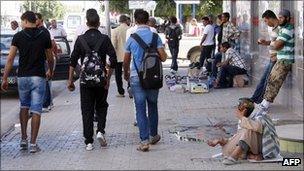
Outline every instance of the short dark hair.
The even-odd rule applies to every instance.
[[[36,23],[36,16],[34,12],[31,11],[27,11],[21,15],[21,19],[22,21],[26,20],[31,23]]]
[[[209,21],[209,17],[206,16],[202,18],[202,20]]]
[[[86,15],[87,25],[91,27],[99,27],[100,23],[100,18],[96,10],[94,9],[89,9],[86,11]]]
[[[37,18],[38,19],[42,20],[43,18],[41,13],[35,13],[35,14]]]
[[[228,12],[225,12],[221,14],[224,15],[227,19],[228,17],[228,21],[230,18],[230,14]]]
[[[123,16],[122,14],[119,18],[119,22],[120,22],[124,23],[128,21],[128,16],[127,16],[123,14]]]
[[[170,20],[171,23],[176,24],[177,22],[177,18],[175,16],[171,16],[169,20]]]
[[[147,24],[147,23],[149,20],[149,13],[146,11],[142,9],[137,9],[134,13],[134,17],[136,22],[139,24]]]
[[[262,15],[262,18],[268,18],[277,19],[277,18],[274,12],[270,10],[266,10]]]
[[[221,20],[221,18],[222,14],[220,14],[216,17]]]
[[[224,42],[220,45],[223,47],[228,49],[232,46],[227,42]]]
[[[254,108],[254,103],[252,99],[248,98],[240,98],[239,101],[239,105],[238,105],[239,107],[243,106],[246,110],[246,112],[244,116],[247,117],[249,117],[252,112],[253,112]]]

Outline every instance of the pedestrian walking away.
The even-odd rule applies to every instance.
[[[75,87],[73,80],[73,74],[76,66],[81,65],[80,80],[80,97],[83,126],[83,134],[85,139],[86,149],[87,151],[93,150],[93,137],[94,133],[93,126],[94,128],[93,119],[96,110],[97,122],[96,138],[102,147],[107,146],[107,142],[105,138],[105,131],[107,112],[108,108],[107,97],[112,71],[115,68],[117,61],[115,50],[109,37],[98,30],[100,18],[95,9],[88,9],[86,13],[87,24],[90,29],[77,38],[75,44],[74,49],[71,55],[71,63],[69,73],[68,85],[67,86],[70,91],[74,91]],[[110,63],[109,67],[106,67],[106,55],[108,55]]]
[[[12,67],[18,49],[19,52],[18,81],[18,88],[20,104],[21,141],[20,144],[20,150],[28,150],[27,122],[31,117],[31,137],[29,150],[32,154],[41,150],[37,144],[37,140],[40,124],[42,109],[43,98],[45,93],[46,83],[46,78],[48,79],[52,78],[54,61],[52,53],[50,35],[46,31],[36,27],[36,16],[34,12],[30,11],[27,11],[21,15],[21,24],[24,29],[14,35],[12,42],[3,77],[3,81],[1,86],[2,90],[6,91],[8,87],[7,79]],[[48,70],[45,73],[45,59],[47,59]]]
[[[56,62],[57,50],[57,46],[55,41],[54,38],[53,34],[50,33],[48,29],[44,27],[44,23],[43,16],[39,13],[35,13],[36,17],[36,24],[38,28],[44,31],[50,36],[52,43],[52,49],[54,58],[54,62],[53,71],[55,70]],[[53,100],[51,84],[52,80],[51,79],[47,79],[46,82],[46,90],[43,101],[43,112],[47,112],[51,110],[52,109],[54,105],[53,104]],[[45,67],[46,71],[48,69],[47,64]]]
[[[165,33],[166,38],[168,41],[169,49],[171,54],[172,60],[171,67],[171,73],[175,74],[178,70],[178,65],[177,61],[179,50],[179,43],[182,38],[182,30],[180,26],[177,22],[177,18],[175,16],[171,16],[170,19],[171,24],[166,28]]]
[[[150,44],[151,50],[152,51],[157,49],[158,55],[157,54],[158,60],[165,61],[167,56],[164,50],[162,42],[159,36],[151,31],[149,26],[147,24],[149,17],[148,11],[140,10],[136,10],[134,14],[137,25],[138,23],[138,28],[136,32],[127,41],[126,46],[126,50],[124,60],[124,77],[126,81],[130,81],[131,88],[135,104],[137,124],[139,129],[140,139],[141,141],[138,150],[143,151],[149,151],[149,144],[156,144],[160,139],[158,132],[158,107],[157,103],[158,99],[159,89],[149,89],[143,87],[148,86],[143,82],[145,82],[139,73],[139,69],[142,68],[142,62],[146,60],[144,57],[147,51],[141,47],[144,45]],[[146,103],[148,106],[148,118],[147,114]],[[132,60],[132,65],[131,62],[131,55],[133,55]],[[149,57],[150,53],[145,56]],[[131,72],[130,69],[130,63],[131,65]],[[152,37],[154,37],[154,43]]]
[[[111,35],[111,40],[116,52],[117,56],[117,65],[115,71],[115,77],[118,93],[117,97],[125,97],[125,91],[123,87],[122,74],[123,61],[125,44],[126,42],[126,33],[127,31],[130,27],[127,25],[128,21],[128,17],[125,15],[121,15],[119,19],[120,25],[116,28],[112,30]]]

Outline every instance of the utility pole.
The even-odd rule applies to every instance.
[[[107,33],[108,31],[108,36],[111,37],[110,22],[110,15],[109,4],[109,0],[105,0],[104,2],[105,12],[106,25]]]

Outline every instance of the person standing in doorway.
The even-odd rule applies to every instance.
[[[28,150],[27,124],[29,119],[31,118],[31,137],[29,150],[32,154],[41,151],[37,144],[37,138],[39,130],[41,118],[43,98],[45,93],[46,83],[46,78],[49,79],[53,76],[53,69],[54,61],[51,48],[52,46],[49,33],[36,27],[36,17],[34,12],[30,11],[27,11],[21,15],[21,23],[23,30],[15,34],[13,38],[12,43],[5,68],[1,89],[5,91],[8,89],[8,83],[7,79],[12,68],[15,57],[18,49],[19,53],[18,80],[18,88],[20,104],[21,140],[20,145],[21,150]],[[48,70],[45,73],[45,59],[47,59]]]
[[[277,51],[272,49],[269,50],[270,58],[269,62],[267,65],[261,78],[259,83],[256,88],[251,98],[256,104],[258,104],[262,102],[265,92],[269,75],[273,67],[276,62],[277,58]],[[272,28],[272,30],[270,34],[270,40],[260,39],[259,38],[258,43],[259,45],[268,46],[272,43],[271,42],[276,40],[278,36],[279,28],[279,21],[276,16],[274,12],[270,10],[266,10],[263,14],[262,17],[267,25]]]
[[[124,48],[126,41],[126,33],[129,28],[128,24],[127,26],[128,18],[126,15],[121,15],[119,18],[120,25],[116,28],[112,30],[111,36],[111,40],[116,52],[117,56],[117,65],[115,69],[115,77],[118,93],[117,97],[125,97],[125,91],[123,87],[122,74],[122,70],[124,54]]]
[[[158,107],[157,103],[158,99],[159,89],[144,89],[141,84],[139,80],[139,76],[136,68],[140,67],[143,60],[144,50],[132,36],[127,40],[126,46],[126,50],[124,60],[124,77],[126,81],[130,81],[132,93],[133,93],[136,112],[136,117],[140,135],[141,142],[138,148],[139,151],[149,151],[149,144],[156,144],[161,138],[158,132]],[[153,40],[152,37],[154,37],[156,41],[155,44],[160,57],[160,61],[165,61],[167,56],[166,52],[164,50],[162,42],[160,38],[157,34],[152,32],[147,24],[149,17],[148,11],[141,10],[136,10],[134,14],[136,22],[138,26],[137,31],[133,34],[136,34],[138,38],[146,44],[150,44]],[[130,72],[131,55],[133,55],[132,65]],[[148,106],[148,118],[147,114],[146,103]]]
[[[175,16],[171,16],[173,17],[170,17],[170,22],[171,24],[166,28],[165,33],[166,38],[168,41],[168,43],[170,51],[172,58],[171,68],[170,72],[173,74],[176,74],[178,70],[178,65],[177,61],[179,50],[179,43],[182,38],[182,30],[179,24],[177,24],[177,19]]]
[[[83,126],[83,132],[85,140],[86,148],[89,151],[94,149],[93,144],[94,126],[93,121],[95,110],[97,117],[98,124],[97,122],[96,138],[102,147],[108,146],[105,136],[106,117],[108,108],[107,97],[112,71],[115,68],[117,61],[116,53],[110,39],[107,35],[101,33],[98,29],[100,25],[100,18],[95,9],[88,9],[86,13],[87,26],[90,28],[85,33],[77,38],[75,44],[74,49],[71,55],[71,62],[70,66],[68,84],[67,86],[70,91],[74,91],[75,87],[73,79],[73,74],[78,63],[81,67],[80,80],[80,97]],[[106,70],[106,55],[108,55],[110,63],[108,70]],[[94,75],[86,76],[93,71]],[[91,58],[87,56],[91,54]],[[91,82],[86,81],[91,79]],[[95,66],[92,68],[89,66]]]

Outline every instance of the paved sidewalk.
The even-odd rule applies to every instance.
[[[245,97],[252,93],[252,88],[214,90],[207,94],[197,95],[172,93],[165,87],[161,90],[159,100],[159,132],[163,139],[147,153],[139,152],[136,149],[139,141],[138,134],[138,129],[132,125],[134,118],[134,112],[132,100],[128,98],[116,98],[116,86],[113,79],[111,86],[108,101],[110,105],[108,115],[107,125],[106,129],[108,142],[108,147],[101,149],[95,140],[95,148],[92,152],[85,151],[82,135],[82,123],[80,109],[79,87],[77,86],[76,91],[71,93],[65,90],[54,99],[55,107],[50,113],[43,114],[38,142],[43,151],[36,154],[31,154],[19,151],[20,132],[19,127],[1,141],[1,170],[20,169],[24,170],[35,169],[41,170],[66,169],[76,169],[80,170],[89,169],[112,169],[116,170],[120,169],[145,170],[157,169],[190,170],[219,170],[223,169],[236,170],[251,170],[255,169],[262,170],[269,170],[303,169],[303,161],[301,166],[285,168],[281,166],[281,163],[255,164],[249,163],[244,163],[232,166],[226,166],[222,164],[220,160],[211,158],[211,156],[220,152],[220,147],[213,148],[209,147],[204,141],[211,138],[224,135],[222,131],[211,128],[208,119],[214,123],[221,121],[225,122],[227,127],[232,134],[237,123],[234,114],[234,110],[239,97]],[[180,133],[184,131],[190,131],[197,137],[203,141],[180,141],[174,133]],[[300,119],[295,116],[289,116],[289,119]],[[285,117],[285,115],[277,114],[278,117]],[[63,81],[61,86],[66,86]]]

